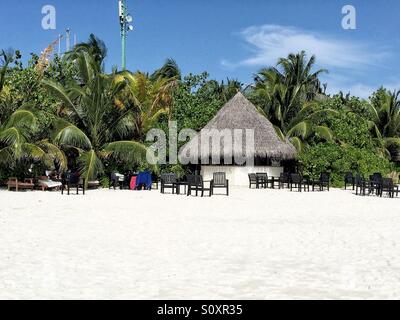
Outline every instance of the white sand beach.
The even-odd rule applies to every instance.
[[[400,299],[400,199],[354,196],[351,191],[334,190],[330,192],[303,193],[275,190],[254,190],[234,188],[230,197],[199,198],[171,195],[161,195],[158,191],[142,192],[103,190],[89,191],[86,196],[62,196],[57,192],[25,192],[19,193],[0,191],[0,299],[326,299]]]

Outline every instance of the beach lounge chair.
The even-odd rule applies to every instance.
[[[100,181],[96,180],[92,181],[88,181],[87,185],[88,187],[88,189],[98,189],[100,186]]]
[[[33,191],[35,185],[34,184],[34,179],[29,178],[22,180],[24,181],[20,181],[16,178],[14,177],[10,177],[12,178],[9,178],[7,183],[8,187],[8,191],[12,190],[10,189],[15,189],[17,193],[20,190],[29,190]]]
[[[255,185],[257,189],[259,189],[259,185],[257,177],[258,176],[254,173],[252,173],[248,175],[249,177],[249,188],[252,189],[252,185],[253,186]]]
[[[116,172],[112,172],[110,176],[110,183],[109,188],[111,189],[112,187],[115,191],[118,187],[122,190],[124,186],[125,180],[125,176]]]
[[[226,174],[221,172],[222,173],[214,173],[213,175],[213,179],[211,182],[211,192],[213,196],[214,194],[214,189],[220,188],[225,189],[226,189],[226,195],[229,196],[229,181],[230,180],[226,179]]]
[[[41,191],[52,190],[54,190],[52,189],[58,190],[62,187],[62,183],[59,181],[54,181],[47,177],[48,176],[42,176],[44,177],[40,177],[38,183],[39,187],[43,190]]]
[[[319,191],[324,191],[324,188],[327,188],[328,191],[330,191],[330,175],[327,173],[321,173],[319,180],[312,181],[312,188],[314,192],[316,187],[320,188],[319,189]]]
[[[187,196],[191,196],[192,195],[192,191],[196,191],[196,196],[198,196],[200,191],[202,197],[204,197],[204,192],[207,191],[209,192],[209,197],[213,196],[212,195],[212,192],[211,181],[204,181],[202,176],[200,175],[188,175],[187,178],[188,187],[188,191]],[[205,183],[206,183],[209,182],[211,187],[207,188],[205,187]]]
[[[178,180],[177,177],[178,176],[174,173],[168,173],[166,174],[161,174],[161,193],[163,194],[165,193],[165,189],[172,189],[172,193],[174,194],[176,189],[176,184]]]
[[[70,195],[70,189],[72,188],[76,188],[76,194],[80,194],[79,193],[80,188],[83,192],[83,195],[85,195],[85,179],[80,177],[81,176],[77,173],[64,173],[62,176],[62,184],[61,193],[64,194],[64,190],[67,189],[67,194]]]
[[[345,186],[345,190],[347,190],[347,186],[348,184],[352,186],[354,192],[355,188],[355,177],[354,177],[352,172],[348,172],[348,174],[347,172],[344,178]]]

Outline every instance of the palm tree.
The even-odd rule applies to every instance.
[[[178,65],[174,59],[170,58],[166,60],[166,61],[162,67],[154,72],[150,77],[151,80],[154,81],[160,78],[172,79],[179,80],[181,79],[181,71]]]
[[[3,50],[0,53],[0,126],[4,120],[10,113],[4,111],[9,109],[8,107],[11,103],[11,96],[9,87],[6,84],[6,80],[7,72],[9,68],[9,65],[13,62],[14,58],[14,51],[11,49],[7,51]]]
[[[70,60],[74,60],[82,53],[86,53],[93,58],[97,65],[102,66],[107,55],[108,50],[104,42],[93,34],[90,34],[88,41],[77,44],[72,50],[65,55],[66,59]]]
[[[51,167],[56,161],[61,169],[66,169],[67,161],[65,155],[61,149],[47,140],[32,141],[35,132],[37,128],[37,118],[32,110],[24,109],[19,109],[13,113],[5,124],[5,125],[0,128],[0,163],[4,164],[10,167],[14,167],[17,162],[24,160],[35,160],[40,161]]]
[[[278,62],[278,66],[281,66],[283,70],[283,75],[286,83],[288,87],[293,87],[300,86],[304,91],[302,92],[305,96],[306,101],[310,101],[314,99],[317,94],[322,92],[321,84],[319,78],[320,74],[328,72],[324,69],[320,69],[312,73],[312,69],[314,66],[317,58],[313,55],[306,64],[306,55],[305,51],[301,51],[300,53],[296,54],[291,54],[286,58],[280,58]]]
[[[87,181],[95,179],[104,171],[103,160],[111,158],[117,161],[126,161],[130,164],[145,162],[147,150],[144,145],[136,141],[124,140],[130,133],[134,125],[130,116],[131,110],[123,105],[119,105],[115,103],[126,86],[128,81],[121,81],[116,74],[107,75],[101,72],[95,57],[93,57],[86,52],[80,52],[76,57],[75,61],[79,77],[85,81],[76,80],[65,86],[50,80],[43,81],[44,86],[62,101],[65,119],[60,119],[54,124],[55,130],[53,142],[64,149],[75,149],[79,154],[78,162],[81,173]]]
[[[160,77],[154,78],[153,77],[141,72],[132,73],[128,71],[124,71],[117,76],[116,83],[127,82],[123,97],[124,101],[132,106],[130,116],[131,121],[134,125],[134,139],[143,139],[145,134],[158,123],[160,117],[165,116],[170,117],[171,113],[170,109],[172,105],[173,93],[177,85],[177,81],[173,78]],[[124,102],[118,100],[117,105],[123,105]]]
[[[400,102],[399,98],[400,94],[400,90],[392,92],[381,87],[371,98],[371,103],[367,105],[370,115],[370,123],[373,135],[382,152],[390,158],[394,159],[394,158],[398,157],[400,142],[399,133],[400,135]]]
[[[312,56],[306,63],[306,53],[303,51],[297,54],[291,54],[286,58],[280,58],[276,67],[266,68],[261,70],[255,77],[255,82],[254,91],[258,101],[263,101],[261,107],[266,115],[275,126],[277,132],[282,138],[291,140],[300,152],[305,146],[305,140],[311,136],[316,134],[328,140],[332,140],[332,132],[325,126],[320,126],[314,125],[312,120],[316,118],[323,112],[335,112],[332,110],[319,110],[315,108],[315,104],[310,103],[317,95],[323,91],[318,76],[327,70],[322,69],[312,72],[313,67],[315,63],[315,56]]]
[[[331,109],[320,109],[317,102],[305,102],[299,112],[295,116],[291,118],[290,122],[282,127],[275,126],[275,129],[281,139],[284,140],[288,139],[296,148],[300,152],[304,150],[308,145],[307,140],[313,136],[317,136],[331,142],[333,139],[333,133],[326,125],[318,125],[316,124],[323,114],[334,114],[338,112]]]
[[[239,92],[242,91],[243,85],[241,82],[235,79],[231,79],[227,78],[226,82],[224,81],[219,82],[221,83],[215,82],[215,92],[213,93],[216,93],[218,97],[220,97],[222,101],[227,102],[232,98]],[[211,84],[214,81],[210,81]]]
[[[3,49],[0,53],[0,95],[5,85],[6,74],[8,69],[8,67],[13,60],[13,52],[9,51],[7,52],[4,50]]]

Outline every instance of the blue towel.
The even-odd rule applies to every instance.
[[[152,186],[152,176],[150,172],[141,172],[140,174],[139,172],[137,179],[136,186],[144,185],[147,190],[151,190]]]

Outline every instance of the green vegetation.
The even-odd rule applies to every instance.
[[[279,59],[276,66],[266,66],[255,76],[254,83],[246,88],[236,80],[220,82],[210,79],[206,72],[199,75],[191,74],[184,76],[174,60],[168,59],[163,66],[151,73],[140,71],[135,72],[115,70],[109,74],[104,71],[104,60],[108,54],[104,42],[92,35],[88,41],[79,44],[70,52],[61,57],[55,56],[51,58],[54,42],[39,56],[32,53],[28,64],[23,66],[20,52],[11,50],[0,51],[0,182],[10,176],[26,177],[30,175],[42,174],[45,169],[78,170],[89,180],[100,180],[102,185],[108,185],[107,174],[112,170],[138,169],[171,170],[182,176],[186,170],[179,165],[156,168],[149,168],[145,160],[146,150],[145,134],[152,128],[161,128],[167,131],[169,121],[174,120],[178,122],[178,130],[188,128],[199,130],[212,119],[221,107],[239,91],[243,92],[274,125],[279,136],[292,142],[299,151],[299,167],[306,175],[317,176],[325,170],[331,173],[334,185],[340,186],[346,171],[359,172],[366,175],[379,171],[394,176],[400,160],[400,92],[391,92],[383,88],[378,89],[368,101],[340,93],[333,96],[325,95],[326,85],[321,84],[319,76],[327,70],[314,70],[316,57],[307,58],[306,53],[302,52]]]
[[[328,141],[332,139],[332,134],[328,127],[316,125],[314,120],[322,115],[320,113],[329,113],[330,109],[319,110],[315,110],[312,103],[321,92],[320,84],[318,76],[327,70],[319,70],[313,73],[312,69],[316,59],[314,55],[306,63],[306,56],[304,51],[298,54],[291,54],[286,58],[279,59],[277,66],[279,68],[271,67],[262,69],[255,78],[255,84],[254,97],[266,116],[270,119],[282,139],[288,138],[296,147],[300,151],[304,150],[307,139],[314,135],[318,135],[325,138]]]

